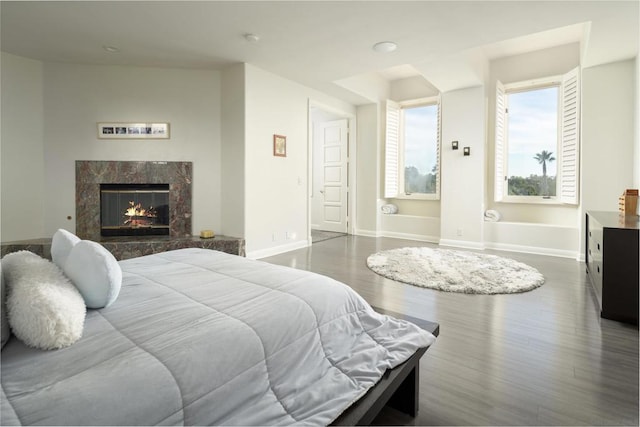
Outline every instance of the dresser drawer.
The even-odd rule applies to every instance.
[[[602,308],[602,294],[603,272],[603,265],[601,261],[594,261],[596,260],[590,262],[589,267],[589,273],[590,277],[600,308]]]
[[[596,295],[597,302],[600,309],[602,308],[602,294],[603,272],[603,230],[600,224],[592,218],[589,218],[586,246],[587,256],[586,258],[589,277]]]
[[[602,259],[603,243],[603,228],[595,221],[591,220],[589,226],[588,240],[588,244],[589,256],[597,258]]]

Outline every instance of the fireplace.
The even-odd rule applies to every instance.
[[[169,184],[100,184],[100,224],[102,236],[128,236],[151,235],[169,235],[170,222],[169,213]]]
[[[142,161],[78,161],[76,163],[76,233],[80,238],[97,241],[113,238],[104,236],[102,226],[122,228],[125,224],[129,229],[125,232],[136,235],[157,232],[161,227],[168,238],[192,236],[192,162]],[[147,197],[143,191],[153,190],[156,197],[167,195],[165,201],[160,200],[134,199],[124,196],[116,207],[111,207],[110,218],[103,218],[101,212],[103,185],[126,184],[133,186],[125,189],[139,188],[138,194]],[[130,217],[125,218],[125,212],[133,207],[132,218],[137,227],[130,227],[130,223],[124,224]],[[141,209],[147,210],[153,208],[151,219],[141,214]],[[159,188],[154,185],[163,185],[160,191],[165,192],[168,188],[168,193],[157,194]],[[154,225],[149,227],[150,221]]]

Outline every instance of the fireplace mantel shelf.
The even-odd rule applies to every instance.
[[[245,256],[245,240],[240,238],[219,235],[209,239],[204,239],[192,236],[184,237],[154,236],[137,236],[103,237],[96,240],[111,252],[117,260],[127,259],[171,250],[194,247],[208,249],[212,249],[236,255]],[[51,238],[43,238],[1,243],[1,255],[22,250],[28,250],[50,260]]]

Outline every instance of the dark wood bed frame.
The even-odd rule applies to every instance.
[[[369,425],[383,408],[387,404],[396,409],[413,417],[417,416],[419,399],[419,361],[428,348],[420,348],[406,361],[392,370],[387,370],[379,382],[373,387],[360,399],[345,411],[331,425]],[[432,322],[375,307],[372,308],[377,312],[409,321],[437,336],[439,335],[439,323]]]

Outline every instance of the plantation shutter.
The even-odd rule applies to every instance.
[[[580,93],[579,68],[575,68],[563,76],[562,86],[561,137],[561,142],[560,147],[561,153],[560,176],[560,200],[564,203],[577,205],[579,200],[578,186],[579,168],[579,146],[580,140],[579,136],[580,126]]]
[[[506,143],[505,139],[506,131],[506,99],[504,86],[500,81],[496,81],[496,88],[495,141],[495,168],[494,191],[494,201],[498,202],[503,200],[504,194],[504,188],[506,181],[504,166]]]
[[[442,115],[441,108],[441,98],[442,97],[438,96],[437,105],[437,124],[436,147],[436,184],[435,193],[436,199],[440,200],[440,181],[441,173],[440,169],[441,165],[441,157],[440,153],[441,149],[441,119]]]
[[[390,100],[386,100],[386,121],[385,144],[385,179],[384,198],[394,198],[398,196],[399,190],[399,153],[400,131],[400,105]]]

